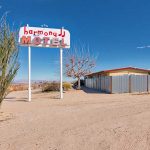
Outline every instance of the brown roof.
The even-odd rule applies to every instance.
[[[139,68],[133,67],[123,67],[125,68],[120,68],[107,70],[96,72],[95,73],[91,73],[85,76],[90,76],[98,74],[107,73],[114,72],[115,71],[126,70],[130,70],[128,69],[134,70],[146,72],[150,72],[150,70],[146,69]]]

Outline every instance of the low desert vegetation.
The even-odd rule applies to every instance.
[[[28,89],[28,84],[26,83],[14,83],[10,85],[8,89],[8,92],[19,91],[29,90]],[[37,89],[41,89],[43,84],[44,83],[32,83],[31,88],[32,90]]]
[[[60,87],[59,89],[60,85],[58,82],[50,82],[52,83],[46,82],[48,83],[43,83],[42,88],[42,92],[46,92],[55,91],[59,91]]]
[[[72,84],[68,82],[64,82],[63,85],[64,92],[65,91],[67,91],[72,88]]]
[[[46,82],[48,83],[43,83],[42,88],[42,92],[48,92],[55,91],[59,91],[60,89],[60,83],[58,82]],[[66,91],[67,91],[72,88],[72,84],[68,82],[64,82],[63,85],[63,90]]]
[[[9,92],[17,91],[21,91],[28,90],[28,85],[26,84],[11,84],[8,89]]]
[[[32,90],[38,89],[42,89],[42,92],[57,91],[61,90],[60,89],[60,83],[58,82],[47,82],[45,83],[32,83]],[[22,83],[18,83],[20,84],[11,84],[8,89],[8,93],[15,91],[21,91],[28,90],[28,84]],[[72,84],[68,82],[64,82],[63,85],[63,90],[65,91],[69,91],[67,90],[71,89],[73,84]]]

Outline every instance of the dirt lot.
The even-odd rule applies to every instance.
[[[0,149],[3,150],[150,150],[150,95],[146,94],[145,95],[117,94],[100,94],[93,91],[85,90],[87,91],[70,91],[64,94],[64,100],[58,100],[58,93],[49,94],[51,93],[42,94],[38,92],[33,92],[33,97],[32,102],[25,102],[26,100],[27,91],[17,92],[11,93],[3,103],[0,115],[0,131],[1,135],[0,142]]]

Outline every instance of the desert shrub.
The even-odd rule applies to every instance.
[[[42,85],[42,83],[33,83],[32,86],[33,91],[35,89],[41,89]]]
[[[13,84],[9,86],[8,90],[9,92],[16,91],[20,91],[27,90],[28,89],[28,85],[26,84],[14,84],[13,86]]]
[[[44,83],[42,86],[42,92],[56,91],[59,91],[60,89],[60,83],[58,82],[52,82],[50,83]],[[63,85],[63,90],[66,91],[72,88],[72,84],[68,82],[64,82]]]
[[[67,91],[72,88],[72,84],[68,82],[64,82],[63,84],[63,88],[66,92]]]
[[[47,83],[43,84],[42,88],[42,92],[56,91],[59,91],[60,89],[60,84],[56,82],[50,82],[52,83]]]

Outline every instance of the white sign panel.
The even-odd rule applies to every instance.
[[[26,27],[21,27],[19,33],[19,44],[23,46],[27,46],[42,47],[59,48],[70,48],[70,35],[69,31],[65,29],[61,29],[45,28],[30,27],[24,26]]]

